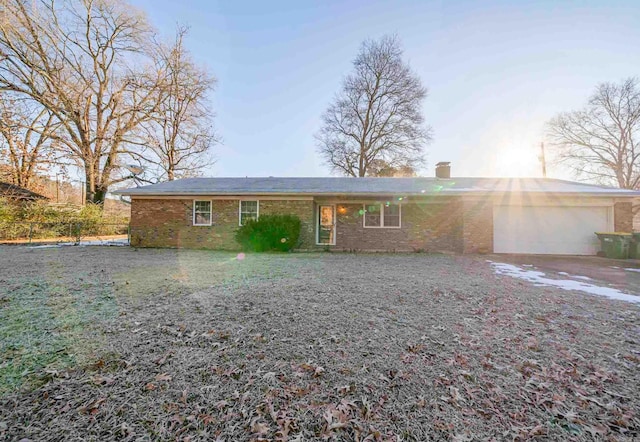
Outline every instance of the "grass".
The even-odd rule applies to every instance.
[[[109,288],[95,287],[95,283],[81,280],[73,288],[59,282],[60,277],[57,273],[62,267],[52,266],[46,278],[37,277],[32,280],[6,278],[0,288],[0,298],[3,304],[0,313],[0,395],[26,388],[36,388],[58,373],[71,368],[89,363],[100,348],[102,336],[95,327],[99,322],[108,321],[117,315],[117,307]]]
[[[482,258],[428,255],[272,254],[242,256],[219,252],[80,247],[36,250],[0,248],[0,337],[3,341],[0,368],[0,438],[41,440],[78,439],[111,440],[196,440],[259,441],[346,440],[351,441],[494,440],[632,440],[640,436],[637,393],[640,389],[640,310],[634,305],[552,288],[536,287],[518,280],[497,276]]]
[[[106,336],[99,327],[114,320],[120,313],[116,297],[126,300],[147,299],[157,293],[181,294],[216,285],[221,288],[234,289],[255,279],[287,277],[285,268],[275,269],[265,261],[253,266],[249,273],[237,265],[237,254],[222,254],[211,252],[200,252],[198,257],[187,254],[177,258],[177,264],[124,268],[109,277],[114,279],[105,285],[102,280],[94,281],[86,272],[69,275],[70,268],[54,261],[37,277],[3,279],[0,292],[0,396],[25,388],[32,389],[42,385],[59,373],[71,368],[84,366],[100,360],[100,350]],[[118,288],[117,296],[113,294],[116,284]]]
[[[50,300],[48,286],[45,282],[36,282],[16,286],[10,283],[3,284],[0,291],[3,307],[0,312],[0,395],[17,390],[26,383],[32,387],[39,385],[37,378],[43,379],[42,374],[48,371],[63,369],[73,365],[74,359],[68,352],[69,346],[67,340],[59,331],[61,325],[48,304]]]

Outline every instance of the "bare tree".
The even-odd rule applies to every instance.
[[[369,176],[384,177],[414,177],[418,176],[416,168],[409,164],[403,164],[395,166],[391,166],[384,160],[375,159],[369,163],[367,172]]]
[[[323,126],[316,136],[320,155],[333,170],[346,175],[363,177],[371,174],[370,165],[376,160],[381,160],[393,168],[410,166],[416,168],[424,163],[423,148],[430,139],[430,130],[425,124],[421,109],[422,103],[427,93],[419,78],[402,59],[402,51],[398,37],[386,36],[377,41],[368,40],[363,43],[354,62],[354,71],[344,79],[341,91],[323,115]]]
[[[55,118],[47,109],[28,99],[16,99],[5,92],[0,94],[0,159],[6,166],[7,175],[12,183],[25,188],[31,188],[38,173],[53,160],[53,150],[51,144],[57,125]]]
[[[126,179],[119,162],[121,155],[130,151],[130,139],[135,138],[142,122],[147,121],[158,105],[157,86],[161,72],[148,58],[148,44],[151,31],[143,15],[119,0],[4,0],[0,28],[0,90],[9,91],[29,97],[51,112],[61,125],[62,130],[56,139],[65,149],[70,159],[83,169],[86,177],[86,189],[87,201],[102,203],[109,186]]]
[[[216,81],[206,70],[195,63],[185,48],[183,41],[188,31],[186,27],[178,27],[174,44],[170,48],[160,44],[156,52],[157,64],[162,67],[164,74],[160,92],[161,96],[159,106],[152,119],[145,123],[146,136],[143,143],[147,148],[139,158],[141,165],[146,164],[145,175],[151,175],[154,180],[173,180],[177,178],[197,175],[206,167],[214,163],[210,152],[212,145],[217,141],[212,126],[213,114],[210,109],[209,96]]]
[[[612,185],[627,189],[640,189],[640,112],[640,90],[637,79],[631,78],[618,83],[603,83],[597,86],[595,93],[591,96],[585,108],[577,111],[562,113],[548,122],[548,137],[556,149],[559,161],[566,164],[573,169],[577,176],[582,176],[598,183]]]

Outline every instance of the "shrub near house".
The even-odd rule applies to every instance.
[[[301,221],[297,216],[289,215],[265,215],[256,220],[254,219],[246,221],[244,225],[239,228],[235,236],[236,241],[240,244],[243,250],[260,252],[265,251],[289,251],[298,245],[301,228]]]

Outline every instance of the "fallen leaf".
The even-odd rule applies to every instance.
[[[259,422],[257,418],[252,421],[251,426],[251,430],[253,433],[261,436],[267,434],[269,431],[269,426],[262,422]]]
[[[97,375],[92,377],[91,376],[91,380],[94,384],[99,385],[104,385],[106,386],[111,385],[116,382],[113,378],[105,376]]]
[[[172,352],[167,352],[162,356],[154,361],[155,364],[157,365],[161,365],[165,364],[168,358],[169,357],[174,353]]]
[[[81,413],[87,413],[92,414],[92,415],[97,413],[101,404],[105,402],[107,398],[103,397],[102,397],[97,399],[90,401],[86,404],[84,406],[80,407],[78,411]]]

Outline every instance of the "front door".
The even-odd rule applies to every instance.
[[[331,205],[320,205],[318,208],[318,238],[317,243],[320,245],[335,245],[335,206]]]

